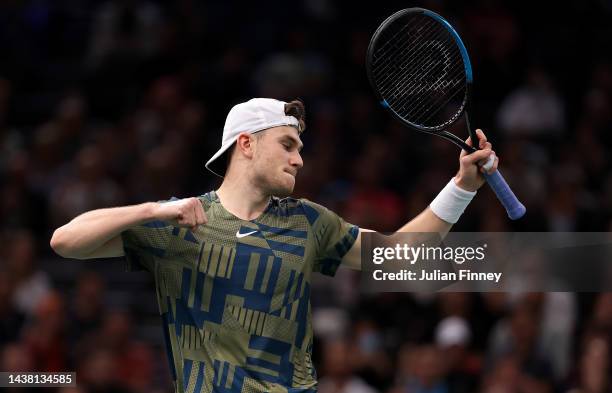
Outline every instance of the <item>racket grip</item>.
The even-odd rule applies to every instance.
[[[526,209],[522,203],[517,198],[499,171],[499,169],[490,175],[485,173],[484,176],[489,185],[493,190],[500,201],[506,210],[508,215],[511,220],[515,220],[520,218],[526,213]]]

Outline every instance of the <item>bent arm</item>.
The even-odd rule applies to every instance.
[[[492,174],[497,168],[499,161],[492,149],[492,145],[488,142],[482,130],[478,129],[476,133],[479,139],[479,146],[482,150],[469,154],[464,149],[460,155],[460,170],[452,181],[459,191],[455,191],[449,203],[448,191],[445,191],[448,186],[440,193],[433,203],[444,193],[444,200],[442,212],[450,205],[455,217],[447,214],[453,223],[457,220],[474,195],[469,196],[481,187],[485,181],[482,173]],[[397,232],[424,233],[436,233],[440,235],[434,239],[444,239],[452,227],[452,223],[444,220],[434,213],[430,205],[417,216],[400,228]],[[355,243],[342,260],[342,264],[353,269],[361,269],[361,234],[372,230],[361,229]],[[472,147],[471,138],[467,138],[466,143]],[[459,192],[459,202],[453,201]],[[481,167],[485,164],[490,165],[486,170]]]
[[[81,214],[68,223],[54,231],[50,244],[54,251],[62,257],[81,259],[115,257],[124,256],[123,246],[120,234],[129,228],[155,219],[155,208],[158,203],[150,202],[137,205],[94,210]]]
[[[397,230],[397,232],[424,233],[438,233],[442,239],[447,235],[453,225],[441,219],[433,213],[429,207],[428,207],[410,221]],[[342,260],[343,265],[352,269],[361,270],[361,245],[362,233],[367,232],[374,232],[373,230],[361,228],[355,242],[349,251],[345,255]]]

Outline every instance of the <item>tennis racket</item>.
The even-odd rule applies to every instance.
[[[371,40],[367,52],[366,67],[369,80],[383,107],[390,111],[394,117],[413,129],[445,138],[470,153],[477,150],[455,135],[446,130],[464,114],[472,146],[478,146],[478,138],[470,126],[467,110],[469,106],[473,79],[471,66],[467,51],[458,34],[446,20],[434,12],[420,8],[409,8],[397,12],[388,18],[378,27]],[[499,171],[490,175],[484,174],[486,180],[505,208],[511,220],[515,220],[523,216],[526,210],[523,205],[516,197]]]

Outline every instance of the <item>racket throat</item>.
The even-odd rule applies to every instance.
[[[466,125],[469,135],[473,148],[471,149],[466,150],[472,152],[473,152],[479,149],[479,141],[478,136],[477,136],[475,131],[472,129],[469,118],[468,112],[467,109],[464,113]]]
[[[465,142],[455,135],[447,131],[443,131],[438,133],[433,133],[448,140],[457,146],[461,149],[465,150],[469,153],[473,153],[473,152],[477,151],[477,149],[471,146],[470,146]]]

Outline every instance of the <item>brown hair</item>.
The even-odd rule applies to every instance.
[[[304,103],[299,99],[297,99],[292,101],[285,104],[284,110],[286,115],[295,117],[298,120],[299,124],[298,132],[301,134],[306,128],[305,117],[305,108]]]

